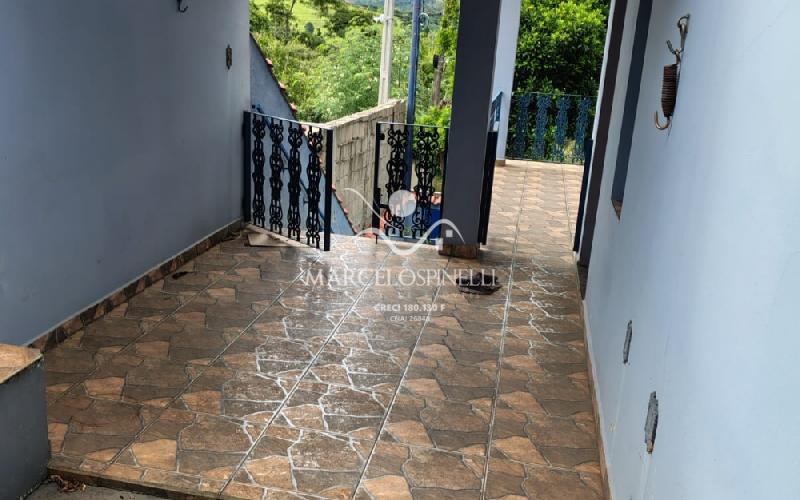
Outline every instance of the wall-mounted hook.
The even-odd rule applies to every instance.
[[[183,1],[185,0],[177,0],[177,8],[178,12],[183,13],[184,13],[188,10],[188,6],[183,6]]]
[[[688,33],[688,27],[690,16],[691,15],[687,14],[678,19],[677,25],[680,36],[680,48],[675,48],[670,40],[666,42],[668,50],[677,58],[675,63],[664,67],[662,87],[662,110],[667,122],[662,124],[657,110],[654,115],[655,127],[660,130],[664,130],[670,127],[672,116],[675,110],[682,60],[685,48],[685,40]]]

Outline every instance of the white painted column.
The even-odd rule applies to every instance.
[[[497,150],[496,157],[500,160],[505,160],[509,118],[511,106],[511,100],[516,59],[517,46],[520,23],[521,0],[502,0],[496,55],[495,70],[492,95],[496,96],[503,91]]]

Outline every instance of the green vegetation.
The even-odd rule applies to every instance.
[[[515,79],[515,91],[559,92],[586,95],[596,95],[604,48],[608,7],[608,0],[523,0]]]
[[[304,120],[324,122],[374,106],[377,102],[382,25],[372,19],[382,8],[384,0],[251,0],[251,30],[267,56],[273,60],[275,74],[286,86],[291,100],[297,105],[299,117]],[[522,15],[515,85],[515,91],[557,91],[571,93],[594,94],[597,87],[606,29],[607,0],[523,0]],[[425,10],[429,16],[422,32],[418,87],[418,123],[448,125],[455,66],[459,0],[425,0]],[[397,0],[393,54],[392,97],[406,98],[410,42],[410,24],[407,16],[412,0]],[[443,56],[444,62],[439,101],[432,103],[436,78],[434,55]]]

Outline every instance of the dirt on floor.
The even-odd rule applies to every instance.
[[[28,500],[156,500],[156,497],[109,489],[105,488],[87,487],[70,492],[61,491],[58,485],[49,481],[41,486],[28,497]]]

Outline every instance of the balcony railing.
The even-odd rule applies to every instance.
[[[431,243],[439,237],[439,227],[437,223],[441,217],[444,199],[442,195],[445,174],[449,128],[443,127],[380,122],[376,124],[376,139],[373,193],[373,228],[381,231],[385,238],[420,241]],[[381,155],[385,148],[389,148],[389,155]],[[381,157],[389,159],[382,162]]]
[[[509,149],[513,158],[568,163],[582,164],[585,156],[584,143],[589,122],[594,110],[595,97],[586,96],[535,92],[517,93],[513,96],[512,109],[509,126]]]
[[[243,125],[244,147],[244,194],[243,213],[245,221],[272,232],[319,249],[330,250],[331,242],[333,160],[333,131],[325,127],[267,115],[256,112],[245,112]]]

